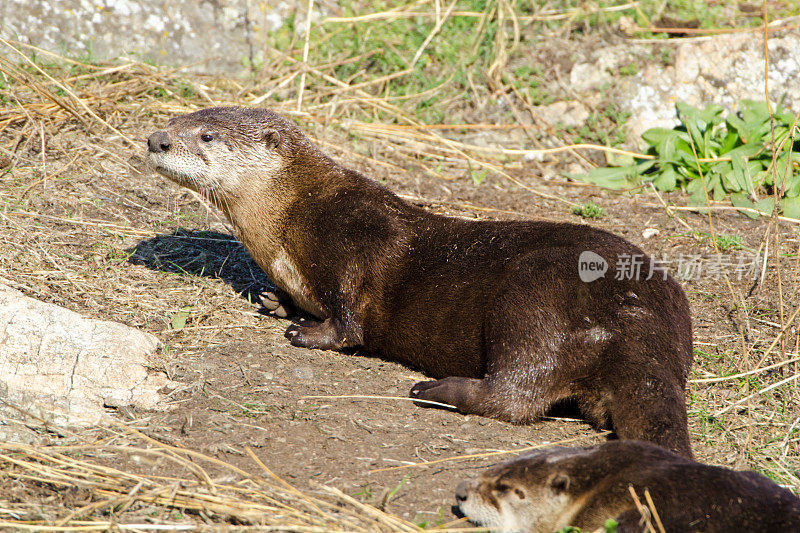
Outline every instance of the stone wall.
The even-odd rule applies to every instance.
[[[143,61],[172,66],[192,65],[192,71],[222,72],[240,74],[248,70],[249,65],[263,60],[265,43],[269,32],[280,27],[288,13],[292,12],[299,3],[295,0],[274,2],[253,0],[1,0],[0,5],[0,35],[66,55],[104,60],[126,54]]]

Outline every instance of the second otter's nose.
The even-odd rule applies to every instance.
[[[148,136],[148,148],[150,152],[159,153],[168,151],[171,145],[169,137],[166,131],[158,131]]]
[[[470,485],[470,481],[463,481],[457,486],[455,496],[457,501],[462,502],[466,501],[468,497],[468,492]]]

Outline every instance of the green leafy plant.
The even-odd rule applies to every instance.
[[[479,173],[475,170],[473,168],[470,161],[467,159],[468,170],[472,179],[474,186],[480,186],[487,174],[489,170],[485,170]]]
[[[575,214],[583,218],[587,218],[598,219],[604,217],[606,213],[604,209],[596,204],[592,200],[587,203],[582,205],[575,206],[572,211]]]
[[[609,519],[605,522],[603,532],[606,533],[617,533],[618,529],[618,523],[613,519]],[[558,531],[558,533],[581,533],[581,529],[570,526],[568,526]]]
[[[681,102],[676,105],[681,124],[674,129],[652,128],[643,133],[642,137],[648,144],[647,154],[653,159],[629,160],[621,166],[598,168],[584,174],[571,177],[614,189],[630,188],[649,182],[662,192],[685,188],[693,205],[706,205],[706,199],[716,201],[729,197],[733,205],[752,209],[761,213],[770,214],[774,207],[773,193],[778,192],[780,210],[788,217],[800,219],[800,155],[797,151],[800,143],[792,134],[794,116],[779,107],[772,114],[772,123],[766,102],[743,100],[738,113],[732,113],[723,119],[723,109],[714,103],[701,110]],[[744,211],[748,216],[756,217],[759,213]]]
[[[527,93],[532,105],[546,105],[551,103],[554,99],[541,85],[544,76],[544,72],[539,66],[532,66],[525,64],[514,69],[513,74],[514,79],[513,84],[523,92]]]
[[[170,323],[173,330],[178,331],[182,330],[186,325],[187,320],[190,315],[190,307],[185,307],[178,312],[173,314],[170,318]]]
[[[639,69],[638,65],[634,62],[619,67],[618,71],[621,76],[632,76],[638,73]]]

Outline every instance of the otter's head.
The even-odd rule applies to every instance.
[[[219,201],[238,197],[245,191],[254,187],[262,188],[271,181],[278,178],[297,147],[305,138],[294,123],[269,110],[232,107],[215,107],[170,119],[165,128],[150,135],[147,142],[147,161],[152,168],[172,181],[203,194],[219,206]]]
[[[503,463],[487,470],[477,479],[460,483],[456,490],[457,506],[461,513],[477,525],[508,533],[514,532],[549,533],[570,525],[570,521],[579,508],[582,491],[577,487],[570,468],[565,464],[569,459],[589,454],[589,449],[550,448]]]

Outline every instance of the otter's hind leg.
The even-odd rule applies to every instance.
[[[412,388],[411,397],[454,405],[463,413],[493,417],[515,423],[529,423],[543,416],[552,403],[569,396],[568,389],[560,378],[561,366],[569,347],[561,339],[566,324],[561,309],[548,304],[561,299],[550,297],[547,288],[531,282],[529,272],[537,270],[530,264],[527,269],[519,269],[507,278],[506,287],[486,310],[483,340],[485,375],[484,379],[472,379],[461,377],[449,377],[435,381],[418,383]]]
[[[416,399],[447,404],[456,407],[460,413],[492,417],[516,423],[526,423],[543,416],[550,403],[532,394],[530,389],[524,390],[516,387],[509,381],[492,375],[482,379],[459,377],[449,377],[434,381],[419,382],[412,387],[410,396]],[[416,405],[425,407],[431,405],[420,402]]]
[[[572,295],[564,292],[562,278],[566,267],[552,262],[561,255],[549,249],[544,251],[535,251],[516,263],[507,273],[503,287],[481,317],[484,324],[482,357],[485,367],[485,377],[481,379],[454,377],[416,384],[411,391],[412,397],[455,405],[461,412],[493,417],[516,423],[528,423],[540,418],[553,403],[572,396],[567,375],[574,364],[569,362],[573,355],[575,344],[569,333],[571,328],[565,307],[557,302],[571,301]]]
[[[424,402],[435,402],[454,406],[461,412],[467,414],[483,414],[483,399],[484,393],[480,390],[484,379],[478,379],[459,377],[449,377],[440,380],[419,382],[414,385],[410,392],[410,397],[425,401],[416,404],[423,407],[431,405]]]

